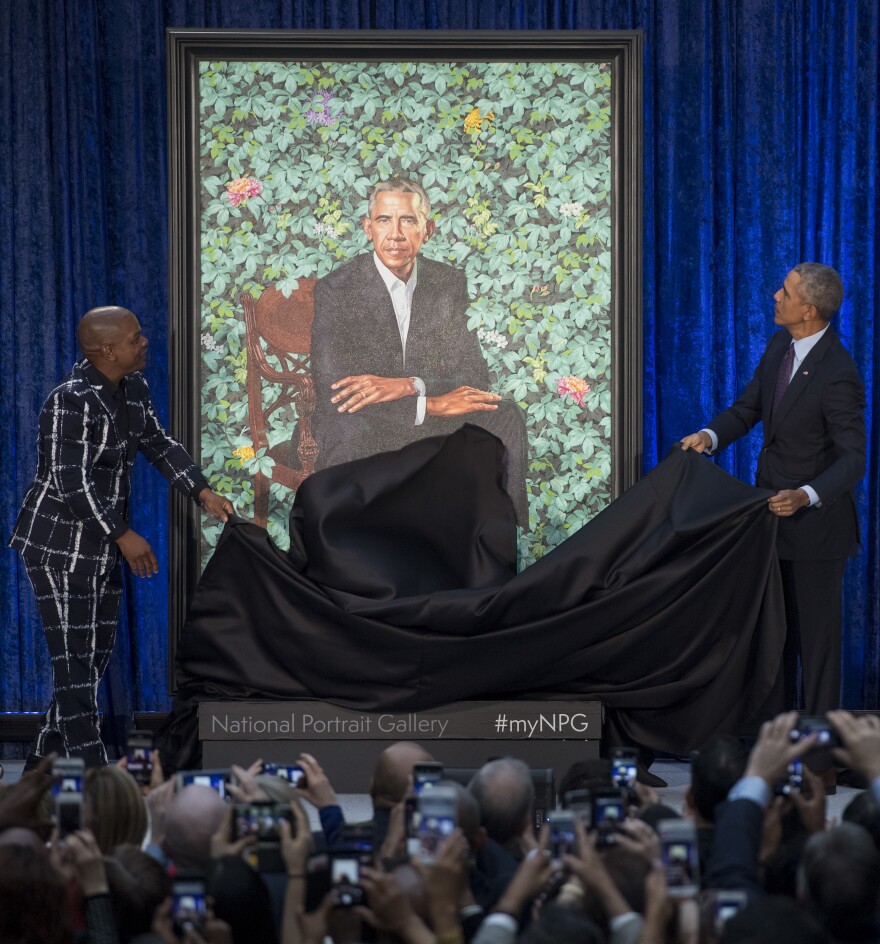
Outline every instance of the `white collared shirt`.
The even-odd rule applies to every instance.
[[[417,285],[418,267],[418,260],[416,259],[409,279],[405,282],[399,278],[386,266],[382,262],[374,250],[373,257],[377,269],[390,295],[396,317],[402,348],[404,364],[406,363],[406,347],[411,316],[412,302],[415,289]],[[426,412],[426,396],[418,396],[415,425],[422,425]]]

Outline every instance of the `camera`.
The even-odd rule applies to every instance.
[[[127,770],[139,785],[149,785],[152,778],[154,742],[150,732],[133,730],[128,735],[126,750],[127,764]]]
[[[576,855],[578,850],[577,837],[575,827],[577,815],[572,809],[552,810],[547,817],[547,826],[549,833],[549,842],[548,846],[552,863],[557,867],[561,866],[565,855]]]
[[[207,904],[204,879],[200,877],[185,878],[175,878],[172,887],[172,917],[174,933],[181,939],[190,931],[203,932],[207,917]]]
[[[424,762],[415,764],[412,769],[413,783],[413,791],[416,796],[420,795],[426,788],[430,788],[435,784],[443,779],[444,773],[444,765],[438,762]]]
[[[289,822],[292,833],[295,833],[296,825],[289,805],[281,803],[262,802],[236,803],[233,819],[233,840],[255,835],[259,843],[280,843],[279,823],[283,820]]]
[[[657,829],[661,842],[661,858],[666,876],[668,893],[671,898],[685,898],[695,896],[699,890],[699,859],[695,824],[692,820],[676,819],[668,819],[659,821]]]
[[[364,891],[360,884],[360,862],[357,855],[347,852],[334,852],[331,857],[331,881],[335,894],[336,904],[341,907],[352,907],[362,904],[365,898]]]
[[[793,793],[801,793],[803,788],[803,762],[799,757],[788,764],[787,771],[787,776],[776,783],[774,787],[774,795],[790,796]]]
[[[285,765],[270,763],[264,763],[262,772],[264,775],[277,776],[281,778],[295,787],[305,789],[307,785],[307,780],[305,772],[301,766],[294,764]]]
[[[231,782],[231,772],[227,769],[216,769],[214,770],[201,770],[179,771],[175,778],[175,790],[180,792],[185,786],[196,785],[205,786],[216,791],[224,800],[227,795],[226,785]]]
[[[82,828],[82,813],[85,765],[81,758],[58,758],[53,762],[52,773],[53,777],[52,792],[54,796],[54,816],[60,840]]]
[[[415,856],[425,863],[434,863],[439,846],[443,839],[452,833],[457,824],[457,792],[451,787],[435,786],[426,790],[418,796],[417,807],[418,822],[415,826]]]
[[[631,749],[617,749],[613,752],[612,759],[611,780],[613,785],[619,789],[627,791],[628,795],[633,794],[637,780],[637,757]]]

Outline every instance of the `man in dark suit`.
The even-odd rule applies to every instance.
[[[764,440],[757,467],[756,485],[776,492],[768,501],[769,513],[779,516],[777,547],[784,589],[787,627],[784,670],[787,705],[795,705],[798,653],[802,664],[805,706],[809,714],[822,714],[839,703],[842,602],[842,583],[847,559],[858,551],[859,535],[853,490],[866,471],[865,390],[853,362],[829,322],[843,300],[843,284],[835,269],[816,263],[802,263],[789,272],[775,296],[775,323],[784,329],[772,337],[752,378],[739,399],[698,432],[682,439],[683,447],[708,452],[723,448],[762,421]]]
[[[26,494],[9,544],[21,553],[34,590],[50,653],[53,676],[53,697],[27,765],[32,768],[44,754],[53,752],[82,757],[90,764],[106,765],[107,755],[98,730],[97,690],[113,648],[122,584],[122,556],[137,576],[147,578],[158,572],[158,562],[148,542],[128,526],[131,468],[139,449],[179,491],[200,503],[210,513],[225,521],[234,509],[229,501],[213,492],[183,447],[168,435],[156,416],[142,371],[145,366],[148,343],[134,314],[123,308],[108,306],[87,311],[78,325],[77,338],[84,357],[44,403],[39,418],[38,463],[35,479]]]
[[[528,512],[525,492],[526,430],[518,406],[487,390],[490,376],[477,339],[467,326],[468,295],[464,273],[442,263],[416,257],[435,231],[427,194],[419,184],[403,177],[379,183],[371,194],[363,227],[374,251],[354,258],[315,283],[311,357],[315,391],[314,429],[319,448],[318,464],[321,468],[401,447],[422,437],[450,433],[467,421],[481,425],[500,438],[508,450],[507,487],[521,524],[527,524]]]

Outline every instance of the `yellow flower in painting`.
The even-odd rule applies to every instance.
[[[467,132],[476,131],[477,133],[481,132],[483,123],[490,123],[495,120],[494,111],[490,110],[485,116],[481,116],[481,112],[479,107],[474,107],[466,117],[464,121],[464,130]]]
[[[232,455],[239,458],[243,464],[246,460],[255,458],[255,449],[251,446],[244,447],[241,447],[233,451]]]

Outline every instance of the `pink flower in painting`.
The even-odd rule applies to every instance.
[[[257,196],[262,192],[263,186],[259,181],[245,177],[240,177],[226,184],[227,200],[232,206],[236,207],[246,202],[248,198]]]
[[[557,391],[560,396],[568,396],[580,406],[584,406],[584,395],[590,392],[590,385],[580,378],[573,376],[561,377],[557,379]]]

